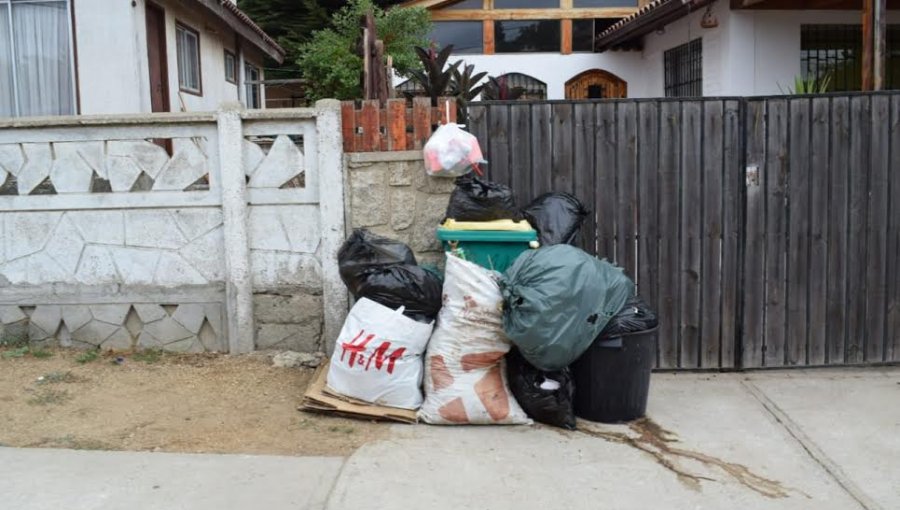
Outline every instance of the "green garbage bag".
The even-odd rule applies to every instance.
[[[624,273],[622,269],[570,245],[555,245],[524,252],[502,276],[500,285],[504,301],[503,323],[506,334],[530,364],[544,371],[561,370],[576,360],[591,344],[610,320],[635,293],[634,284]]]

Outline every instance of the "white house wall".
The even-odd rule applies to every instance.
[[[703,38],[703,92],[704,96],[729,95],[769,95],[785,93],[801,73],[801,24],[860,24],[859,11],[778,11],[730,10],[727,3],[719,1],[713,4],[712,11],[720,24],[717,28],[705,29],[700,26],[703,9],[670,24],[662,31],[649,34],[644,38],[644,48],[641,54],[645,75],[641,81],[644,86],[633,86],[629,80],[629,97],[656,97],[664,95],[664,79],[663,58],[664,52],[699,37]],[[888,12],[888,23],[900,23],[900,12]]]
[[[74,2],[75,10],[80,108],[81,114],[138,113],[150,111],[149,74],[146,35],[146,0],[138,0],[133,7],[131,2],[110,2],[106,0],[79,0]],[[216,110],[224,101],[235,101],[239,99],[237,86],[224,79],[224,52],[226,48],[237,54],[234,31],[210,17],[185,9],[177,2],[158,2],[165,11],[170,110],[191,112]],[[197,31],[200,37],[202,96],[179,91],[178,82],[176,40],[176,20]],[[244,58],[262,69],[262,54],[245,43]]]

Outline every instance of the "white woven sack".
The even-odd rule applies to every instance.
[[[327,376],[327,384],[329,388],[341,394],[379,405],[415,410],[422,404],[421,386],[423,373],[422,356],[432,332],[433,324],[425,324],[404,316],[401,309],[395,310],[363,297],[351,309],[337,340]]]
[[[491,271],[447,253],[443,300],[443,306],[438,317],[438,323],[428,345],[425,361],[425,400],[418,414],[419,418],[430,424],[530,424],[530,420],[511,394],[507,384],[504,355],[510,350],[510,343],[503,333],[501,314],[502,299],[498,285]]]

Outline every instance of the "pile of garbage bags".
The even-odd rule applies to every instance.
[[[542,195],[522,208],[518,207],[512,189],[470,173],[458,174],[481,155],[469,138],[440,140],[429,148],[433,160],[428,174],[456,177],[456,187],[450,198],[445,218],[461,222],[525,219],[537,232],[539,248],[527,247],[502,274],[465,259],[464,251],[448,246],[443,275],[418,265],[413,251],[406,245],[360,228],[352,233],[338,252],[339,274],[356,301],[337,339],[327,376],[328,387],[341,394],[376,405],[417,410],[419,419],[430,424],[523,424],[535,421],[570,429],[576,426],[573,398],[577,390],[570,366],[596,341],[654,328],[658,317],[636,293],[633,281],[619,268],[576,247],[579,233],[588,212],[572,194],[555,192]]]

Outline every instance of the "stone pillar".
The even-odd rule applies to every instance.
[[[343,157],[340,114],[340,101],[328,99],[318,101],[315,106],[317,114],[316,120],[318,164],[319,202],[321,233],[320,255],[322,271],[324,320],[323,331],[323,341],[326,351],[330,356],[348,310],[348,295],[339,274],[337,260],[337,252],[344,239]]]
[[[239,103],[230,102],[222,105],[218,113],[218,137],[224,233],[227,333],[229,352],[233,354],[251,352],[255,345],[255,327],[253,313],[253,294],[250,267],[250,255],[248,229],[248,205],[245,174],[243,166],[241,108]]]

